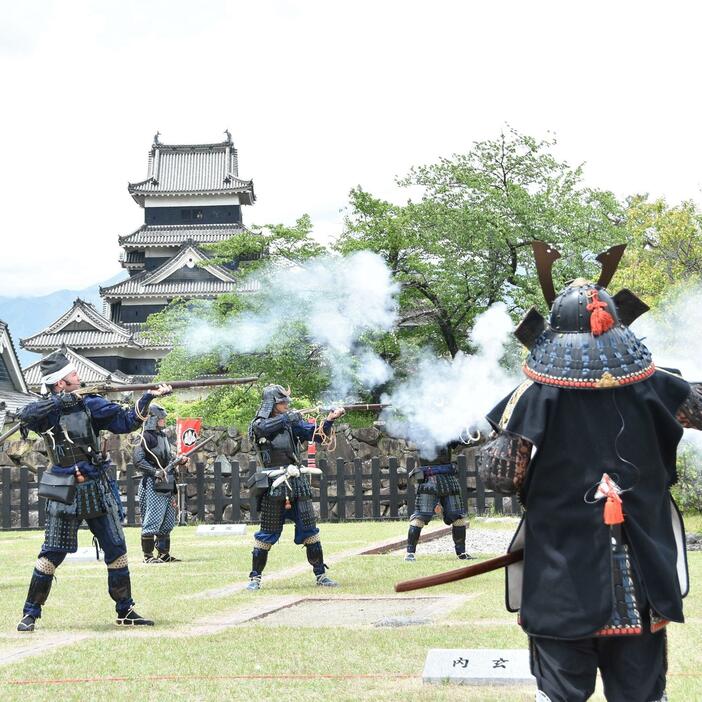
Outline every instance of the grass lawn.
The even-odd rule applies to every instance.
[[[66,632],[87,638],[0,667],[0,700],[97,700],[128,697],[156,700],[245,700],[281,695],[292,701],[373,699],[378,700],[533,700],[532,688],[493,689],[444,685],[422,686],[421,672],[428,647],[524,648],[527,639],[503,605],[503,574],[499,572],[409,595],[459,594],[469,596],[442,624],[383,629],[351,624],[347,627],[270,627],[255,621],[207,635],[187,636],[191,621],[232,611],[283,596],[391,595],[394,582],[462,566],[450,553],[420,556],[415,564],[406,564],[399,555],[349,557],[335,565],[329,573],[343,585],[334,591],[315,589],[310,570],[285,580],[270,579],[259,593],[235,591],[212,599],[192,595],[247,579],[253,528],[246,537],[197,537],[194,528],[177,528],[173,535],[173,552],[185,562],[159,566],[139,564],[139,530],[127,529],[137,610],[157,620],[157,629],[148,632],[116,630],[112,623],[115,613],[106,591],[105,567],[102,563],[67,563],[61,567],[38,632],[27,637],[14,632],[42,536],[40,532],[0,533],[0,622],[0,653],[41,643]],[[702,600],[694,586],[702,581],[702,553],[692,553],[689,558],[693,589],[686,603],[687,626],[669,626],[670,648],[670,700],[702,700]],[[322,541],[327,555],[406,533],[405,522],[322,524]],[[271,553],[266,574],[305,563],[304,550],[293,545],[290,526]],[[488,522],[490,528],[513,530],[513,522]],[[89,532],[81,532],[80,546],[89,546]],[[47,685],[39,681],[67,681]]]

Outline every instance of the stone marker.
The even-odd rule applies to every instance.
[[[223,524],[209,525],[205,524],[197,526],[196,534],[199,536],[224,536],[245,535],[246,531],[246,524]]]
[[[94,546],[90,546],[88,547],[79,547],[75,553],[68,553],[66,557],[66,561],[83,562],[91,561],[96,562],[96,551]],[[100,549],[100,560],[102,561],[104,557],[104,553]]]
[[[436,683],[451,682],[461,684],[490,685],[535,683],[535,679],[530,672],[528,649],[430,649],[427,655],[422,677],[424,683]]]

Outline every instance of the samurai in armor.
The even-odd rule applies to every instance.
[[[166,394],[172,390],[166,384],[144,394],[131,410],[95,394],[81,395],[75,393],[80,387],[80,379],[75,368],[63,352],[57,351],[42,359],[40,367],[46,398],[25,406],[19,416],[24,436],[30,430],[42,434],[52,465],[51,474],[75,477],[75,496],[71,504],[47,499],[46,510],[47,518],[45,539],[34,568],[18,631],[32,631],[50,592],[55,570],[63,561],[68,553],[76,552],[78,547],[77,531],[84,520],[103,552],[108,574],[108,591],[116,606],[118,625],[153,625],[153,621],[147,620],[136,613],[132,597],[125,539],[121,523],[123,517],[120,498],[116,485],[106,472],[110,462],[101,453],[98,436],[101,429],[121,435],[138,429],[147,416],[149,405],[154,397]]]
[[[319,586],[333,587],[338,584],[326,575],[322,548],[314,512],[310,482],[306,475],[300,473],[300,443],[306,441],[321,442],[321,436],[315,430],[315,425],[304,420],[300,414],[289,409],[290,393],[280,385],[271,385],[264,388],[262,403],[249,429],[249,436],[256,449],[262,470],[251,477],[256,483],[250,482],[252,494],[258,492],[257,501],[261,519],[260,530],[254,534],[254,547],[252,553],[252,567],[247,588],[251,590],[260,590],[262,573],[266,565],[269,550],[279,540],[285,521],[292,521],[295,526],[294,543],[305,546],[307,557]],[[335,419],[345,414],[343,409],[335,409],[328,414],[321,428],[326,435],[330,432]],[[265,472],[277,468],[287,469],[287,477],[275,487]]]
[[[416,549],[423,527],[427,525],[434,515],[437,505],[441,505],[444,523],[451,526],[455,552],[458,558],[464,560],[473,558],[466,552],[466,530],[468,525],[466,505],[462,496],[455,465],[452,461],[452,454],[461,444],[456,441],[447,444],[439,449],[438,453],[424,449],[420,450],[419,456],[420,466],[414,469],[410,475],[417,483],[415,511],[411,516],[407,539],[407,551],[404,560],[412,562],[416,560]]]
[[[550,270],[559,253],[540,242],[533,242],[542,290],[551,309],[548,322],[533,308],[517,329],[516,335],[530,350],[523,369],[527,379],[487,415],[498,435],[482,448],[481,471],[488,487],[519,496],[526,511],[509,550],[524,549],[525,558],[507,568],[507,608],[518,613],[520,624],[529,636],[532,671],[538,683],[538,701],[575,702],[587,700],[594,691],[597,671],[601,671],[606,699],[612,702],[666,700],[666,623],[683,621],[682,599],[688,592],[684,526],[669,489],[676,481],[676,452],[684,427],[702,429],[702,389],[685,381],[678,373],[656,367],[648,350],[627,326],[649,308],[627,289],[612,296],[606,290],[625,248],[617,245],[597,257],[603,269],[597,284],[576,278],[556,297]]]
[[[133,452],[133,465],[144,473],[139,488],[139,502],[142,522],[141,539],[144,562],[151,564],[175,562],[181,560],[170,555],[170,535],[176,523],[176,499],[177,489],[174,477],[177,466],[186,464],[188,460],[187,456],[178,456],[165,435],[167,411],[159,405],[152,403],[149,408],[149,416],[144,424],[141,440]],[[154,557],[154,546],[158,554]]]

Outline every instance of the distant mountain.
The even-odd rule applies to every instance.
[[[17,350],[20,363],[24,367],[39,359],[39,354],[26,351],[20,348],[18,340],[32,335],[44,328],[69,309],[74,300],[78,297],[94,304],[98,310],[102,312],[102,300],[99,295],[99,288],[113,284],[124,279],[127,275],[126,270],[107,280],[80,290],[62,290],[41,296],[33,297],[18,297],[0,296],[0,319],[8,324]]]

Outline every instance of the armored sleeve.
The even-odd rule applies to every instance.
[[[158,466],[154,465],[150,459],[150,455],[146,449],[144,442],[151,442],[146,432],[141,442],[134,448],[132,458],[135,469],[142,471],[144,475],[148,475],[154,478]],[[153,446],[148,447],[153,449]]]
[[[137,401],[134,408],[127,408],[120,404],[106,399],[98,395],[89,395],[83,400],[91,413],[92,419],[96,430],[106,430],[116,434],[130,433],[140,427],[147,416],[149,406],[154,396],[147,392]]]
[[[514,495],[520,491],[524,483],[531,458],[532,449],[533,445],[525,439],[508,431],[500,431],[495,439],[491,440],[482,447],[478,454],[480,476],[487,489],[506,495]]]
[[[702,430],[702,383],[690,384],[690,390],[688,396],[678,410],[676,417],[683,427]]]
[[[283,413],[269,418],[264,418],[260,417],[255,419],[251,425],[251,429],[254,435],[258,438],[266,437],[267,438],[274,435],[289,424],[289,419],[287,415]]]
[[[23,408],[18,417],[22,426],[36,432],[43,432],[51,428],[58,422],[60,414],[60,399],[58,395],[51,395],[49,398],[30,403]]]

